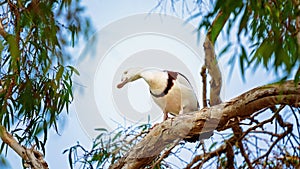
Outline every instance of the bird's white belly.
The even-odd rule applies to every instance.
[[[198,101],[196,96],[193,91],[189,88],[184,87],[186,86],[181,86],[182,97],[182,101],[183,113],[186,113],[198,110]]]
[[[168,94],[162,97],[158,97],[152,96],[152,97],[154,101],[163,111],[163,112],[167,112],[172,114],[173,115],[178,115],[182,110],[182,98],[180,88],[173,86],[171,90],[168,93]]]

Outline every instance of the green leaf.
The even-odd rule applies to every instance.
[[[228,14],[222,14],[216,21],[212,27],[211,28],[211,39],[210,39],[213,45],[214,43],[215,45],[215,42],[219,34],[223,28],[229,16]]]
[[[108,130],[104,128],[95,128],[96,131],[108,132]]]
[[[246,6],[244,9],[244,13],[241,19],[239,26],[238,34],[236,35],[240,36],[241,32],[244,30],[245,30],[245,34],[247,34],[248,30],[249,12]]]
[[[45,144],[47,140],[48,132],[48,125],[46,120],[45,119],[43,123],[44,137],[43,144]],[[45,152],[44,153],[45,155]]]
[[[61,79],[64,72],[64,67],[63,66],[59,66],[58,70],[56,74],[56,78],[55,78],[58,83]]]
[[[219,142],[213,142],[210,146],[208,150],[209,150],[210,153],[213,149],[214,148],[215,148],[218,143]]]
[[[113,142],[118,138],[121,136],[123,131],[120,131],[113,137],[112,142]]]

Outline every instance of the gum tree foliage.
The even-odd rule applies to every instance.
[[[300,2],[296,0],[237,0],[183,1],[158,0],[158,5],[154,8],[162,12],[168,10],[178,13],[190,13],[189,20],[199,19],[199,30],[205,30],[207,37],[213,45],[218,43],[220,34],[225,36],[225,46],[223,50],[216,54],[217,59],[226,53],[231,56],[229,64],[233,67],[237,59],[244,79],[246,69],[255,70],[258,66],[262,66],[268,71],[274,73],[280,83],[267,85],[253,89],[223,104],[217,105],[210,105],[207,109],[213,111],[219,108],[214,106],[234,107],[235,103],[240,103],[242,109],[246,103],[242,103],[243,99],[255,96],[247,105],[254,103],[253,107],[261,107],[258,111],[254,110],[248,114],[242,114],[248,112],[251,107],[244,111],[230,111],[228,115],[221,117],[224,121],[217,127],[213,138],[208,139],[205,145],[199,142],[191,146],[183,142],[170,141],[160,154],[154,157],[135,157],[131,152],[143,153],[148,151],[142,148],[151,144],[149,148],[161,148],[162,142],[157,141],[155,145],[151,143],[151,137],[155,137],[160,130],[160,125],[149,131],[149,125],[129,128],[119,128],[114,131],[109,132],[104,129],[98,129],[100,135],[94,140],[92,149],[87,149],[78,144],[65,151],[69,156],[70,167],[80,164],[81,168],[105,168],[109,166],[113,168],[132,168],[136,166],[148,168],[268,168],[300,168],[300,162],[300,120],[299,87],[300,65],[299,49],[300,41]],[[280,101],[288,91],[293,91],[295,100],[291,102]],[[271,86],[277,91],[268,96],[268,92]],[[286,86],[286,93],[281,92],[280,86]],[[168,121],[164,121],[163,125],[168,126]],[[192,158],[186,159],[187,152]],[[171,131],[164,127],[167,133]],[[178,120],[175,116],[173,123]],[[285,80],[291,79],[293,83]],[[262,98],[267,101],[260,102]],[[180,118],[188,117],[184,115]]]
[[[79,74],[74,67],[68,65],[68,62],[71,58],[68,48],[73,47],[77,44],[79,36],[87,37],[90,31],[90,24],[89,19],[83,16],[84,9],[80,3],[80,0],[1,0],[0,3],[0,106],[0,123],[22,145],[29,147],[34,145],[45,154],[45,146],[47,139],[48,129],[53,128],[57,131],[59,115],[66,110],[68,113],[68,107],[73,98],[72,91],[72,82],[71,78],[74,73]],[[0,150],[2,155],[6,153],[7,147],[3,141]]]
[[[203,15],[201,11],[192,16],[191,19],[197,18],[198,16],[202,15],[203,19],[200,23],[199,28],[211,29],[211,40],[214,44],[222,30],[229,43],[219,55],[220,56],[228,51],[233,50],[236,52],[232,57],[231,63],[234,63],[235,58],[239,60],[240,70],[244,76],[244,70],[250,67],[255,70],[258,65],[262,64],[267,70],[274,71],[276,75],[283,80],[289,78],[293,78],[298,82],[300,74],[300,69],[299,65],[300,59],[299,55],[300,51],[299,46],[299,18],[300,12],[298,0],[249,0],[245,1],[211,1],[214,5],[213,10]],[[230,43],[233,38],[237,38],[237,43],[234,44]],[[219,12],[221,12],[219,17],[214,20]],[[214,21],[213,25],[211,24],[213,19]]]

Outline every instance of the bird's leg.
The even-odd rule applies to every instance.
[[[167,120],[168,118],[168,111],[164,111],[164,120],[163,121]],[[173,119],[172,117],[171,120],[171,124],[172,126]]]
[[[164,113],[164,117],[163,121],[167,120],[168,116],[168,112],[166,111],[162,112]]]
[[[167,111],[163,111],[164,115],[164,117],[163,121],[167,120],[168,118],[168,112]],[[151,130],[156,127],[159,123],[155,124],[148,130]]]
[[[168,112],[164,110],[163,113],[164,113],[164,117],[163,121],[167,120],[168,118]],[[151,130],[157,126],[158,124],[159,123],[155,124],[148,130]]]
[[[184,106],[182,106],[180,112],[179,110],[179,115],[183,114],[185,112],[183,110],[185,109],[182,107],[186,107]]]

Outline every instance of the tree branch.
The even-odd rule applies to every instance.
[[[207,76],[206,71],[206,67],[205,65],[203,66],[202,67],[200,74],[202,78],[202,86],[203,84],[202,97],[203,107],[207,107],[207,94],[206,96],[207,88]]]
[[[281,140],[285,138],[286,138],[287,135],[291,133],[293,129],[293,125],[291,123],[285,122],[283,121],[282,117],[278,114],[275,115],[278,122],[280,126],[284,128],[284,127],[288,127],[287,128],[283,133],[279,134],[278,138],[274,141],[266,153],[255,160],[254,159],[253,164],[255,164],[260,160],[264,158],[266,158],[266,163],[264,163],[265,165],[268,161],[268,157],[275,145]]]
[[[212,29],[216,26],[213,26],[221,20],[223,25],[217,26],[222,28],[225,24],[229,17],[229,15],[224,15],[222,11],[219,11],[219,12],[212,23],[212,25],[208,31],[206,37],[205,41],[203,45],[205,53],[205,65],[211,77],[210,86],[210,105],[213,106],[221,103],[222,101],[220,97],[220,95],[222,84],[222,78],[221,74],[216,57],[216,55],[214,49],[214,44],[219,34],[222,29],[217,30],[219,31],[214,30],[214,37],[212,37]]]
[[[234,144],[231,144],[227,142],[226,145],[226,150],[225,148],[226,152],[226,158],[227,156],[226,163],[226,168],[230,169],[234,169],[234,152],[233,148]]]
[[[243,131],[241,127],[238,124],[232,128],[235,136],[236,137],[238,138],[237,142],[238,146],[239,150],[240,148],[241,154],[244,158],[247,164],[249,169],[253,169],[251,162],[249,159],[248,153],[247,155],[243,144],[242,141],[241,136],[242,138]]]
[[[136,145],[122,158],[117,163],[111,164],[110,168],[142,168],[148,165],[169,145],[179,138],[188,138],[200,133],[203,134],[216,130],[221,131],[231,127],[236,123],[236,119],[243,120],[251,117],[252,114],[259,110],[279,104],[286,105],[293,105],[300,102],[300,81],[297,85],[292,81],[288,81],[281,84],[273,84],[260,87],[251,90],[227,102],[216,105],[209,108],[204,108],[198,111],[180,115],[172,119],[169,119],[161,123],[155,127]]]
[[[191,162],[185,167],[185,169],[189,169],[190,168],[195,164],[198,162],[199,162],[199,164],[192,168],[199,168],[206,162],[214,157],[219,156],[220,156],[224,153],[226,153],[227,146],[232,145],[234,145],[237,140],[237,138],[233,136],[229,139],[225,141],[227,142],[223,144],[215,150],[210,152],[206,154],[202,154],[195,156]]]
[[[156,166],[165,158],[169,155],[174,147],[177,147],[175,146],[179,143],[180,139],[177,139],[173,144],[173,145],[169,147],[157,161],[153,164],[151,169],[155,169]]]
[[[7,132],[4,126],[0,125],[0,137],[4,143],[5,143],[10,147],[25,161],[24,166],[28,168],[30,167],[32,169],[48,169],[48,166],[46,162],[44,161],[43,156],[41,153],[34,149],[36,147],[34,146],[29,149],[25,147],[20,145],[13,137],[10,133]]]
[[[2,17],[4,18],[0,18],[0,34],[5,40],[7,36],[7,32],[5,30],[5,25],[4,27],[3,22],[6,18],[7,20],[7,17]]]
[[[222,101],[220,97],[220,95],[222,84],[222,78],[220,70],[216,59],[213,45],[207,37],[206,39],[203,46],[204,47],[205,55],[205,64],[211,77],[210,86],[210,105],[213,106],[221,103]]]

